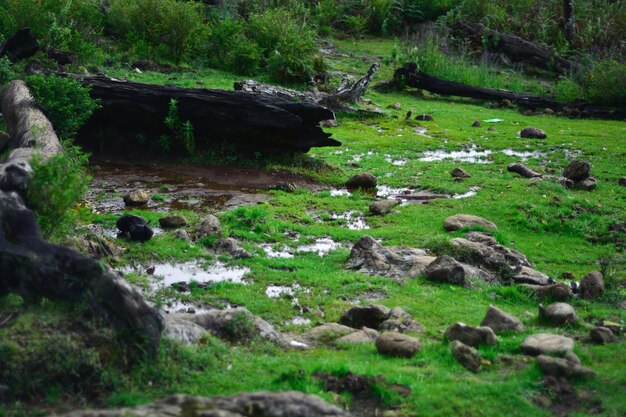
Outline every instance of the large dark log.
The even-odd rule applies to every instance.
[[[162,319],[156,310],[148,304],[140,294],[129,286],[121,277],[105,269],[95,260],[84,256],[68,248],[48,243],[41,234],[35,214],[24,203],[31,171],[29,161],[36,153],[45,160],[62,151],[59,141],[50,123],[39,109],[23,81],[13,81],[4,92],[0,101],[9,133],[9,155],[0,164],[0,297],[10,292],[16,293],[27,299],[45,298],[79,303],[84,301],[98,314],[104,316],[133,347],[138,346],[155,354],[163,327]]]
[[[346,78],[337,90],[331,93],[317,92],[304,92],[261,83],[251,80],[246,80],[241,82],[235,83],[234,88],[237,91],[243,91],[251,93],[257,93],[272,97],[276,97],[292,101],[301,102],[308,102],[321,105],[334,110],[354,110],[346,105],[349,104],[354,104],[364,95],[375,74],[380,67],[380,64],[376,63],[371,66],[366,74],[357,81],[351,84]]]
[[[572,62],[557,56],[550,50],[535,43],[526,40],[518,36],[504,33],[489,29],[480,24],[464,21],[460,21],[454,29],[455,33],[472,41],[475,46],[484,47],[493,52],[502,53],[515,62],[520,62],[560,73],[564,73],[574,70],[575,66]]]
[[[333,139],[319,127],[319,122],[334,118],[334,112],[324,107],[310,103],[292,102],[281,98],[249,93],[217,90],[182,88],[173,86],[144,84],[99,76],[79,77],[84,85],[91,87],[90,96],[98,100],[101,106],[88,121],[79,134],[79,141],[93,140],[103,131],[113,131],[117,138],[134,138],[140,135],[147,138],[157,138],[164,134],[171,133],[164,123],[170,109],[170,100],[177,100],[178,114],[181,121],[190,121],[199,145],[209,142],[213,144],[228,143],[243,151],[282,152],[294,151],[307,152],[311,147],[340,146],[340,142]]]
[[[0,47],[0,57],[4,56],[8,56],[12,61],[16,61],[27,58],[38,52],[39,48],[39,44],[38,42],[31,33],[29,28],[24,28],[19,30],[11,37],[4,42]]]
[[[461,83],[440,79],[418,70],[416,63],[409,63],[394,72],[394,79],[396,86],[403,85],[428,91],[435,94],[472,98],[475,99],[500,101],[506,99],[524,108],[535,109],[542,109],[549,108],[556,111],[562,111],[572,116],[621,120],[626,120],[626,109],[612,108],[581,101],[566,104],[557,101],[553,98],[521,93],[516,93],[505,90],[472,86]]]

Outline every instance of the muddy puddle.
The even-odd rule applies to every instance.
[[[344,248],[344,244],[337,242],[330,238],[319,238],[312,243],[299,246],[296,250],[296,252],[307,253],[314,253],[321,257],[325,256],[332,251]]]
[[[330,215],[330,220],[339,221],[340,225],[347,227],[350,230],[367,230],[371,228],[366,222],[364,217],[361,212],[350,211],[343,213],[338,214],[334,213]]]
[[[474,144],[470,147],[459,151],[446,151],[442,149],[438,150],[426,150],[418,160],[424,162],[431,162],[448,160],[452,160],[457,162],[461,162],[477,164],[488,164],[493,162],[487,158],[494,152],[488,149],[484,150],[479,150]]]
[[[151,275],[150,280],[151,286],[155,289],[174,286],[178,287],[182,289],[188,288],[189,283],[194,282],[200,284],[211,284],[220,282],[243,283],[245,275],[251,271],[248,267],[228,266],[222,262],[218,261],[210,265],[203,264],[193,261],[183,263],[163,263],[153,264],[147,267],[143,266],[135,266],[123,268],[123,272],[132,272]]]

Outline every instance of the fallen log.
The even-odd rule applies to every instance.
[[[242,91],[250,93],[256,93],[268,96],[299,102],[307,102],[321,105],[334,110],[354,110],[346,104],[354,104],[364,95],[375,74],[381,66],[377,62],[369,68],[367,73],[356,82],[350,83],[345,77],[339,89],[331,93],[317,92],[304,92],[261,83],[251,80],[246,80],[234,84],[235,91]]]
[[[530,168],[522,164],[518,163],[512,163],[507,166],[507,171],[511,172],[516,173],[521,176],[527,178],[532,178],[541,177],[543,174],[538,173]]]
[[[11,37],[6,40],[0,47],[0,57],[7,56],[11,61],[16,61],[30,57],[37,53],[39,49],[39,44],[35,37],[31,33],[30,28],[24,28],[19,30]]]
[[[515,62],[520,62],[562,74],[570,72],[575,69],[576,65],[572,62],[557,56],[549,49],[515,35],[508,34],[489,29],[480,24],[466,21],[461,21],[455,26],[454,30],[456,34],[470,40],[472,44],[478,47],[483,47],[492,52],[502,53]]]
[[[90,96],[99,101],[101,108],[96,110],[79,133],[79,143],[93,143],[104,131],[112,132],[117,139],[134,139],[139,136],[155,139],[172,132],[164,123],[170,112],[170,100],[176,100],[179,119],[184,122],[189,121],[193,127],[194,135],[202,139],[197,145],[217,145],[226,143],[241,151],[284,152],[296,151],[307,152],[311,147],[340,146],[340,142],[330,138],[331,134],[325,133],[318,124],[324,120],[334,119],[334,114],[331,110],[313,103],[289,101],[276,96],[217,90],[184,88],[166,85],[144,84],[100,76],[76,77],[82,84],[91,88]],[[127,152],[129,144],[124,143]],[[94,145],[101,146],[100,141]]]
[[[446,96],[452,96],[465,97],[474,99],[500,101],[507,100],[523,108],[542,110],[546,108],[563,112],[571,116],[620,120],[626,119],[626,109],[612,108],[581,101],[566,104],[557,101],[553,98],[529,94],[511,92],[506,90],[472,86],[465,84],[441,79],[420,71],[415,63],[408,63],[404,66],[395,70],[393,84],[397,86],[407,86]]]
[[[15,293],[27,300],[45,298],[79,303],[86,302],[96,314],[105,317],[133,348],[139,346],[155,355],[163,327],[162,319],[156,310],[148,304],[140,294],[126,283],[121,276],[103,268],[98,261],[84,256],[66,247],[48,243],[42,235],[34,212],[24,204],[31,171],[29,161],[37,153],[43,160],[62,152],[62,147],[50,123],[39,109],[23,81],[12,81],[0,101],[9,133],[9,156],[0,162],[0,256],[0,298],[8,293]]]

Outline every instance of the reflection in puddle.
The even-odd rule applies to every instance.
[[[311,252],[315,253],[319,256],[322,257],[326,255],[331,251],[339,249],[342,247],[342,244],[337,242],[330,238],[320,238],[313,243],[301,246],[296,249],[297,252]]]
[[[377,197],[381,198],[390,199],[394,199],[410,193],[410,190],[406,188],[395,188],[385,185],[379,185],[377,188]]]
[[[366,230],[370,228],[365,221],[364,217],[360,215],[360,212],[346,212],[342,214],[332,214],[331,217],[332,220],[343,220],[348,229],[353,230]]]
[[[481,164],[490,164],[492,161],[485,159],[494,152],[490,149],[479,151],[475,145],[472,145],[469,149],[458,151],[452,151],[448,152],[444,150],[425,151],[419,161],[428,162],[441,161],[449,159],[454,161]]]
[[[452,198],[455,199],[462,199],[472,197],[476,195],[478,190],[482,187],[476,186],[472,186],[466,193],[458,194],[453,195]]]
[[[428,138],[432,138],[432,136],[426,134],[427,128],[423,127],[417,127],[414,129],[414,133],[420,136],[426,137]]]
[[[150,284],[155,288],[168,287],[176,284],[193,282],[204,283],[231,282],[236,283],[243,283],[243,279],[246,274],[250,272],[250,268],[234,266],[228,266],[218,260],[212,265],[205,266],[193,261],[178,264],[170,263],[164,263],[153,265],[154,270],[152,274],[158,281]],[[146,268],[142,266],[138,267],[125,267],[122,272],[143,272]]]
[[[311,324],[309,323],[313,322],[309,319],[301,316],[296,316],[286,322],[285,321],[285,325],[299,325],[299,326]]]
[[[264,251],[269,258],[292,258],[295,256],[289,250],[283,246],[272,244],[262,244],[258,246],[260,246]],[[280,250],[276,248],[280,246]]]
[[[330,195],[334,197],[339,196],[349,196],[352,194],[346,189],[331,189],[330,191]]]
[[[196,306],[191,304],[184,301],[177,300],[173,300],[164,303],[160,308],[168,314],[175,313],[180,313],[199,314],[208,313],[209,309]]]
[[[385,160],[391,164],[395,166],[404,166],[408,163],[408,159],[393,159],[391,156],[391,155],[386,154],[385,156]]]
[[[545,153],[538,151],[517,151],[510,149],[505,149],[500,152],[508,156],[519,157],[523,161],[533,158],[537,159],[546,157]]]

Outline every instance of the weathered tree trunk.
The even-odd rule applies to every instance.
[[[581,101],[570,103],[560,103],[552,98],[528,94],[511,92],[506,90],[477,87],[437,78],[418,70],[416,63],[408,63],[403,67],[396,70],[394,74],[394,82],[396,86],[404,85],[428,91],[435,94],[464,97],[485,100],[509,100],[522,108],[539,109],[549,108],[556,111],[562,111],[571,116],[575,116],[619,120],[626,120],[626,109],[612,108]]]
[[[32,35],[29,28],[24,28],[19,30],[11,37],[4,42],[0,47],[0,57],[7,55],[12,61],[14,61],[27,58],[35,54],[39,49],[39,43]]]
[[[90,96],[99,101],[100,106],[79,133],[79,142],[93,140],[103,131],[113,132],[117,138],[135,138],[140,135],[147,138],[157,138],[171,131],[163,124],[170,111],[170,100],[176,100],[179,120],[191,122],[199,145],[209,142],[213,144],[227,143],[242,151],[281,152],[295,151],[306,152],[312,147],[338,146],[342,143],[332,139],[319,126],[319,122],[334,118],[334,112],[324,107],[310,103],[296,103],[281,98],[249,93],[204,89],[183,88],[165,85],[155,85],[132,82],[99,76],[78,77],[84,85],[91,87]]]
[[[573,45],[575,39],[576,33],[575,21],[574,12],[574,0],[563,0],[563,8],[564,26],[564,30],[566,38],[571,45]]]
[[[546,48],[524,39],[518,36],[507,34],[486,28],[480,24],[465,21],[461,21],[455,28],[457,34],[470,39],[475,46],[484,47],[492,52],[496,52],[503,53],[513,61],[529,64],[541,68],[549,70],[554,70],[560,73],[564,73],[574,70],[575,66],[572,62],[557,56],[551,51]]]
[[[364,95],[376,72],[378,71],[380,64],[376,63],[371,66],[366,74],[355,83],[349,83],[347,79],[344,79],[342,84],[334,93],[312,92],[303,92],[261,83],[251,80],[246,80],[235,84],[234,89],[237,91],[242,91],[252,93],[257,93],[268,96],[299,102],[307,102],[322,105],[334,110],[353,110],[346,104],[353,104]]]
[[[27,299],[45,298],[75,302],[87,302],[97,314],[104,315],[119,333],[134,346],[138,345],[151,352],[156,353],[163,324],[158,312],[148,304],[138,292],[130,287],[121,277],[105,269],[95,260],[84,256],[68,248],[47,243],[41,234],[34,212],[26,207],[24,200],[29,183],[30,168],[29,161],[35,153],[46,159],[62,151],[59,141],[50,123],[38,108],[23,81],[13,81],[4,93],[0,101],[10,136],[9,144],[10,154],[0,164],[0,296],[10,292],[16,293]]]

